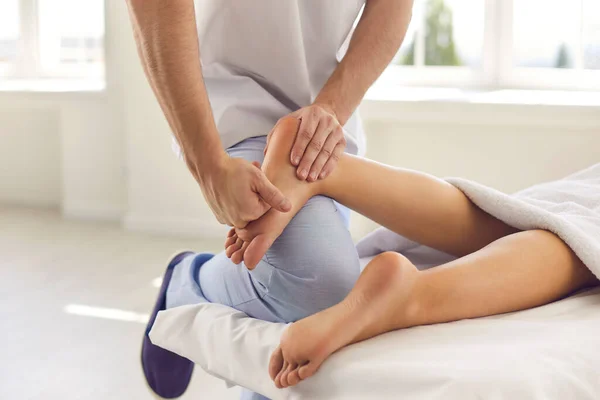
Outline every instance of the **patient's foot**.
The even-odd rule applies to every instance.
[[[269,367],[269,374],[278,388],[292,386],[313,375],[330,355],[345,346],[393,330],[416,325],[420,312],[415,289],[418,272],[412,263],[398,253],[384,253],[374,259],[365,269],[350,294],[339,304],[301,320],[289,326],[282,336],[280,345],[272,354]]]
[[[289,155],[299,127],[299,119],[290,117],[280,120],[274,128],[262,168],[267,178],[289,198],[292,204],[292,210],[286,213],[282,213],[273,209],[269,211],[259,219],[250,223],[243,230],[230,230],[225,246],[227,255],[237,264],[243,260],[248,269],[253,269],[296,214],[309,199],[317,193],[318,183],[309,183],[305,181],[300,181],[296,176],[296,168],[291,164]]]

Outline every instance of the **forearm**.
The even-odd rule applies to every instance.
[[[220,162],[224,154],[215,124],[210,105],[202,77],[193,1],[128,0],[129,9],[139,54],[147,77],[171,128],[183,151],[186,162],[192,173],[199,182],[208,171]]]
[[[413,0],[367,0],[363,14],[351,39],[347,53],[326,83],[315,100],[315,103],[326,105],[336,116],[340,124],[344,125],[358,106],[368,89],[375,81],[389,64],[398,50],[404,38],[411,18]]]

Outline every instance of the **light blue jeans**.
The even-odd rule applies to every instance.
[[[189,256],[176,266],[167,291],[167,308],[209,301],[226,305],[244,312],[251,317],[274,322],[293,322],[337,304],[348,294],[360,274],[359,259],[348,229],[349,210],[324,196],[315,196],[300,210],[253,271],[249,271],[243,264],[235,265],[221,252],[202,265],[197,261],[202,259],[199,254]],[[257,137],[245,140],[227,150],[230,156],[262,163],[266,137]],[[241,398],[248,399],[265,399],[246,390]]]

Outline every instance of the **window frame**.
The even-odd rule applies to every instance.
[[[4,78],[5,77],[10,77],[14,75],[16,70],[19,63],[19,54],[17,51],[17,59],[13,62],[0,62],[0,77]],[[21,43],[23,39],[22,34],[23,28],[21,18],[22,12],[21,7],[22,9],[21,0],[17,0],[18,15],[19,21],[19,36],[17,42],[17,48],[20,48]]]
[[[0,78],[7,80],[48,80],[99,81],[106,82],[106,61],[100,65],[88,65],[82,64],[72,65],[64,64],[57,68],[49,70],[43,67],[40,61],[39,32],[39,0],[19,0],[19,10],[20,32],[18,46],[20,50],[14,63],[0,63]],[[106,46],[105,41],[102,51],[106,60]],[[104,15],[104,24],[106,33],[106,9]],[[103,1],[103,5],[105,8],[107,2]]]
[[[510,89],[557,90],[572,90],[589,91],[600,90],[600,70],[539,68],[526,68],[514,66],[513,45],[513,5],[515,0],[484,0],[484,25],[481,66],[477,68],[464,67],[424,66],[417,61],[415,66],[390,65],[383,74],[381,80],[385,85],[395,85],[429,87],[454,87],[464,89],[487,90]]]

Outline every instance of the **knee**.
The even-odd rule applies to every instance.
[[[523,231],[517,233],[521,239],[529,241],[530,245],[552,245],[556,244],[568,247],[560,237],[551,231],[539,229]]]
[[[287,283],[298,289],[310,294],[311,300],[303,296],[310,305],[311,313],[335,305],[347,295],[354,285],[360,273],[360,268],[358,256],[350,234],[333,201],[328,198],[318,196],[311,199],[306,205],[296,216],[277,240],[267,254],[268,262],[288,279]],[[288,296],[296,296],[291,291]]]

